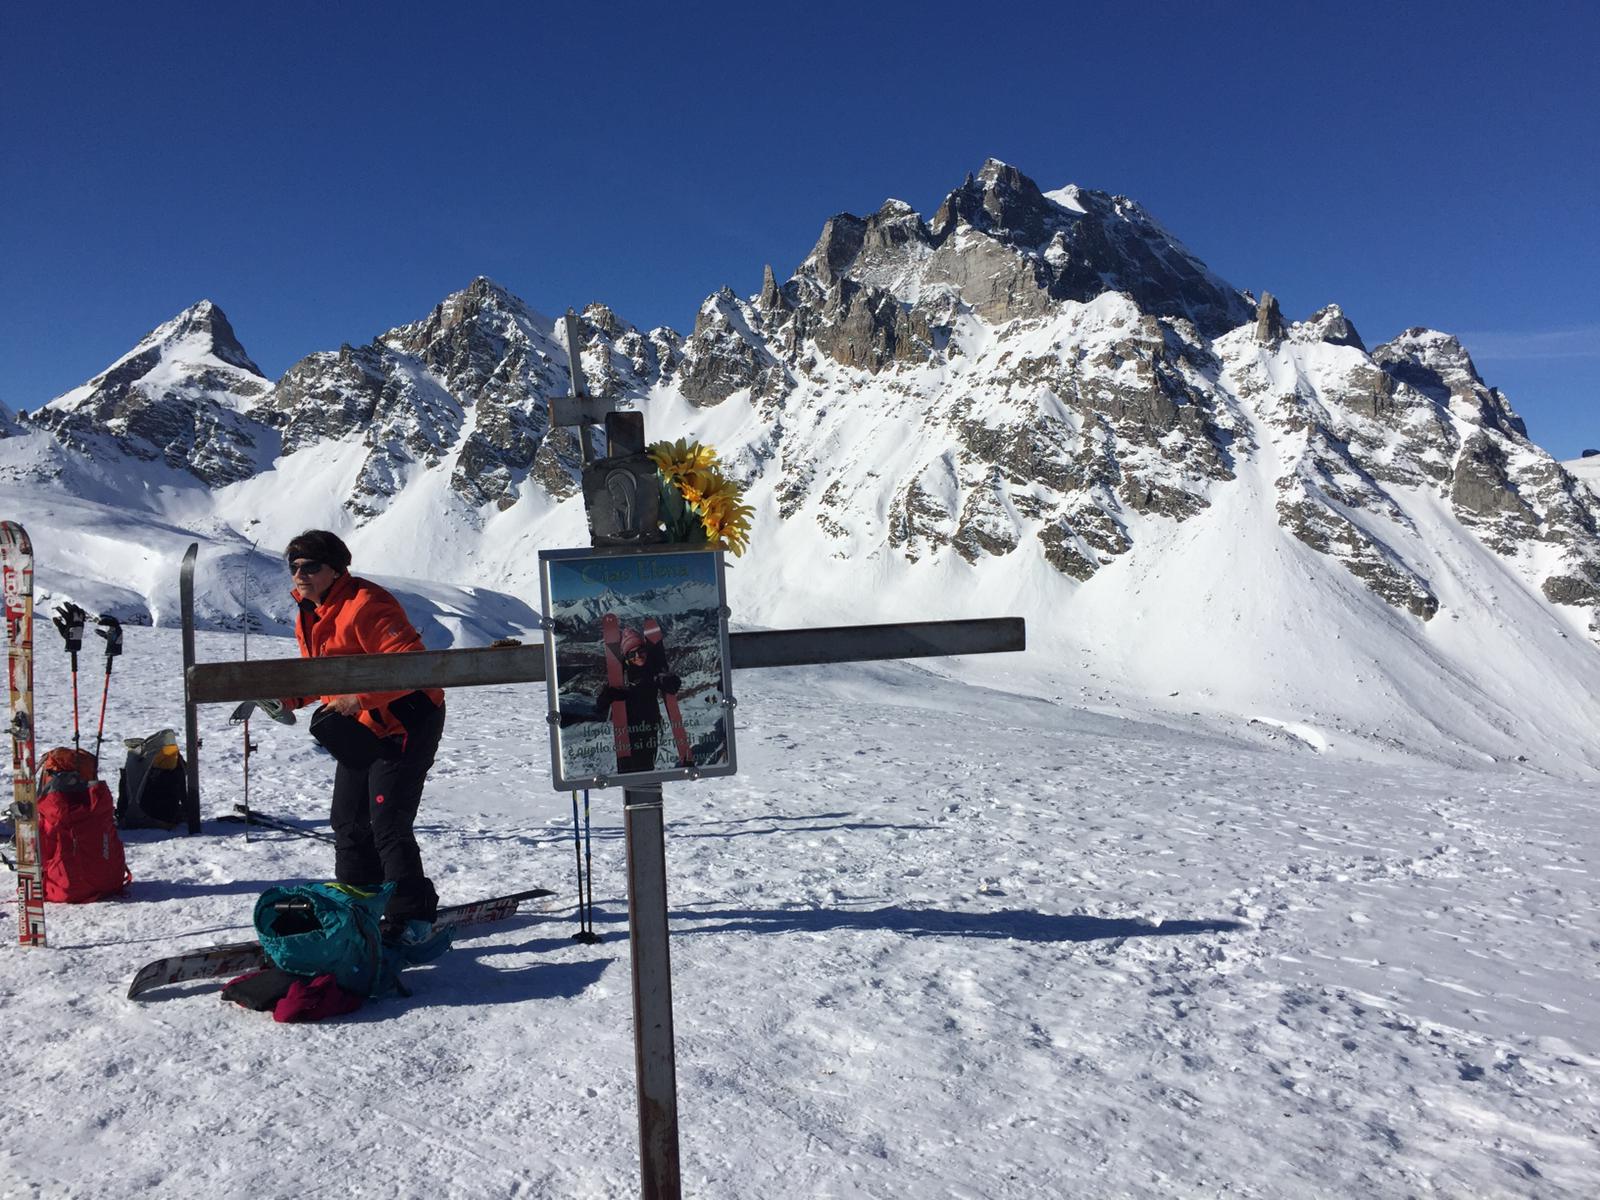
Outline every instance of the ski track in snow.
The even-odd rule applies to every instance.
[[[1598,805],[1589,788],[1510,768],[1364,762],[969,688],[909,665],[741,673],[736,778],[667,787],[669,889],[684,1193],[698,1197],[1449,1196],[1588,1197],[1600,1176],[1600,1001],[1595,994]],[[549,910],[469,932],[439,964],[407,973],[415,993],[322,1025],[287,1026],[217,1001],[215,983],[179,985],[142,1004],[123,997],[137,965],[178,949],[246,936],[253,897],[271,882],[328,875],[328,845],[208,820],[202,836],[126,835],[135,883],[124,900],[48,910],[49,950],[16,947],[14,896],[0,906],[0,1000],[15,1037],[0,1153],[0,1196],[605,1197],[637,1194],[637,1140],[620,793],[592,794],[598,946],[574,944],[572,800],[549,787],[543,686],[452,691],[446,736],[418,821],[425,856],[446,903],[538,884],[561,891]],[[135,627],[112,678],[107,760],[115,764],[121,737],[182,724],[178,633]],[[259,808],[322,825],[332,769],[303,731],[256,721],[251,796]],[[220,705],[202,708],[204,810],[217,815],[239,798],[240,735]],[[40,625],[40,748],[71,742],[67,665]],[[92,746],[102,661],[84,653],[81,705]],[[201,634],[202,660],[237,658],[238,637]],[[252,655],[293,653],[282,639],[251,638]]]

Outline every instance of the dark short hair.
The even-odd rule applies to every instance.
[[[342,539],[332,532],[324,530],[307,530],[291,540],[285,552],[286,560],[291,563],[298,559],[313,559],[326,563],[342,573],[348,569],[352,560],[351,552]]]

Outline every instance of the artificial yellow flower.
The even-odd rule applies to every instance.
[[[716,543],[724,543],[737,557],[748,544],[749,524],[754,515],[751,507],[742,503],[743,486],[718,476],[715,480],[708,481],[701,498],[692,505],[700,517],[708,539]]]
[[[706,541],[729,549],[737,557],[748,547],[753,508],[742,503],[744,487],[722,475],[714,448],[680,439],[674,443],[662,442],[651,445],[647,451],[664,481],[676,491],[689,511],[697,519]]]
[[[718,462],[716,450],[696,442],[679,439],[673,443],[663,442],[652,444],[647,451],[662,475],[674,482],[681,476],[694,471],[714,467]]]

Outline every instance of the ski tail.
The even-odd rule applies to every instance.
[[[155,989],[195,980],[242,974],[268,966],[268,960],[258,941],[243,941],[193,950],[156,960],[138,969],[126,994],[131,1001]],[[433,932],[447,928],[486,923],[505,919],[515,914],[523,902],[554,895],[551,889],[535,888],[439,909]]]
[[[692,767],[694,762],[692,749],[676,694],[664,694],[663,698],[678,754],[680,766]],[[667,667],[663,630],[655,617],[644,621],[643,634],[652,649],[658,671],[666,671]]]
[[[515,914],[523,901],[552,896],[554,892],[549,889],[538,888],[440,909],[434,925],[435,932],[448,927],[456,927],[494,922],[505,919]]]
[[[40,852],[36,787],[36,760],[33,675],[33,554],[30,538],[18,522],[0,521],[0,588],[3,592],[4,615],[7,637],[7,667],[11,708],[14,836],[18,894],[18,940],[21,945],[46,946],[43,865]]]
[[[153,961],[140,968],[131,982],[127,994],[128,999],[137,999],[150,990],[199,979],[240,975],[265,968],[268,964],[267,957],[258,942],[241,942],[211,947]]]

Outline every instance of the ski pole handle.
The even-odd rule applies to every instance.
[[[106,640],[107,673],[111,671],[111,660],[122,653],[122,629],[120,621],[115,617],[103,614],[96,618],[96,634]]]
[[[74,656],[81,650],[83,634],[87,615],[86,611],[77,605],[70,602],[65,602],[58,606],[52,619],[54,625],[65,641],[67,651]]]

